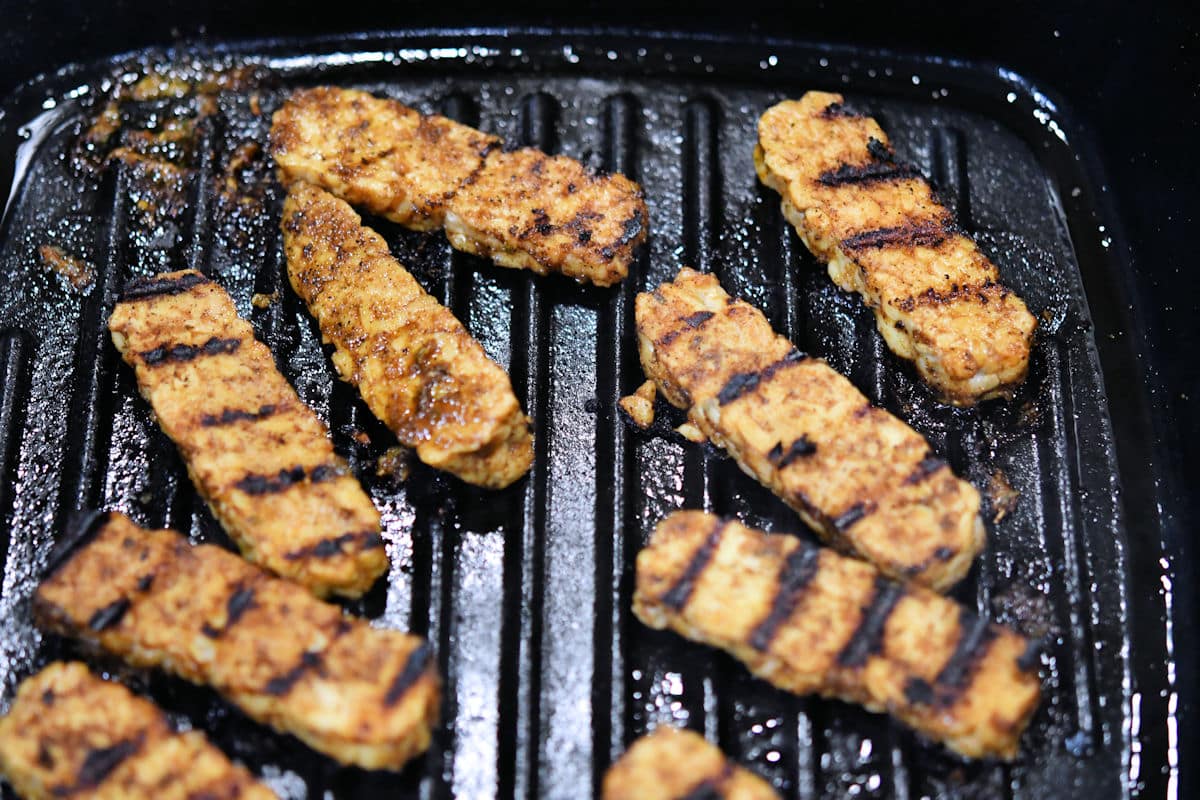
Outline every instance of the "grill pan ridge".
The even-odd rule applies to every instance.
[[[104,324],[122,283],[135,275],[194,266],[225,285],[300,394],[323,418],[383,515],[392,568],[385,583],[349,609],[431,638],[446,682],[442,726],[428,755],[397,776],[343,769],[250,722],[208,691],[92,658],[162,704],[180,724],[204,727],[218,745],[262,775],[283,797],[565,798],[597,793],[604,770],[632,739],[656,723],[689,724],[792,797],[1115,797],[1163,793],[1167,747],[1145,721],[1167,717],[1166,692],[1134,668],[1131,560],[1113,432],[1083,283],[1108,268],[1077,232],[1089,222],[1072,187],[1091,186],[1074,156],[1064,117],[1034,117],[1049,101],[1014,76],[972,65],[814,46],[641,36],[472,31],[194,47],[74,67],[25,87],[5,108],[0,137],[18,159],[0,236],[0,372],[0,511],[7,521],[0,609],[0,675],[7,704],[17,682],[49,659],[79,653],[70,644],[39,635],[29,619],[28,598],[54,541],[75,508],[106,507],[228,546],[108,340]],[[715,449],[685,443],[669,429],[683,419],[660,402],[655,427],[639,432],[623,421],[615,401],[641,384],[632,313],[633,297],[686,265],[717,273],[727,290],[752,302],[804,350],[825,357],[877,403],[912,423],[959,472],[984,490],[1001,478],[1020,494],[1015,509],[989,527],[990,544],[955,597],[1048,642],[1042,664],[1045,698],[1014,765],[963,762],[879,717],[839,703],[791,697],[753,679],[732,659],[640,625],[630,612],[633,560],[658,518],[677,507],[705,508],[774,530],[807,534],[795,515]],[[536,426],[535,462],[529,477],[503,492],[480,491],[414,463],[407,481],[376,472],[375,461],[394,441],[332,370],[314,324],[287,285],[277,227],[281,193],[261,155],[236,180],[258,203],[240,207],[217,190],[241,144],[264,141],[270,113],[292,87],[326,82],[358,86],[496,133],[510,143],[561,152],[643,183],[651,215],[651,240],[623,284],[608,291],[501,269],[450,249],[443,239],[368,218],[425,287],[449,306],[503,367]],[[810,88],[834,89],[877,116],[900,154],[919,165],[1042,321],[1028,381],[1014,400],[962,411],[941,406],[884,347],[860,301],[836,290],[782,217],[775,194],[757,185],[750,157],[760,111]],[[163,61],[252,63],[260,72],[257,116],[247,90],[217,94],[218,111],[200,125],[189,175],[153,186],[122,164],[86,179],[65,158],[105,78]],[[87,294],[70,291],[36,261],[40,244],[54,243],[94,264],[97,282]]]

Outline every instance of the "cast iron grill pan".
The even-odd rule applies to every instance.
[[[38,634],[27,605],[41,566],[75,508],[104,507],[228,546],[108,339],[104,323],[126,279],[167,269],[197,267],[227,288],[300,394],[324,419],[383,514],[392,572],[352,611],[431,638],[445,682],[444,721],[428,754],[397,775],[348,770],[251,722],[210,692],[87,654],[252,767],[284,797],[571,798],[597,793],[604,770],[632,739],[658,723],[693,726],[791,797],[1122,797],[1161,775],[1140,763],[1139,713],[1166,702],[1157,692],[1133,693],[1127,549],[1111,425],[1064,196],[1087,181],[1041,96],[1013,76],[979,67],[793,44],[768,46],[703,40],[479,33],[371,37],[149,53],[65,71],[23,89],[1,123],[8,158],[16,147],[15,183],[0,236],[1,504],[8,521],[0,612],[0,675],[8,699],[18,681],[52,658],[81,655],[75,645]],[[955,470],[985,491],[1007,482],[1020,496],[999,522],[1002,500],[984,501],[991,541],[955,597],[1044,640],[1043,701],[1015,763],[965,762],[876,715],[836,702],[791,697],[754,679],[731,658],[643,626],[630,614],[634,559],[658,518],[678,507],[710,509],[766,528],[809,536],[796,516],[715,449],[686,443],[670,429],[683,418],[660,401],[655,427],[639,432],[622,418],[615,401],[641,384],[632,313],[634,294],[671,278],[682,264],[714,272],[729,291],[754,303],[803,350],[825,357],[877,403],[912,423]],[[648,193],[652,238],[625,283],[609,291],[502,269],[450,249],[441,234],[421,235],[368,217],[426,288],[452,309],[510,375],[519,399],[536,421],[536,459],[530,476],[505,492],[482,492],[415,463],[407,480],[376,472],[376,459],[395,442],[333,371],[312,321],[286,283],[278,227],[281,194],[266,157],[245,145],[265,142],[270,115],[292,87],[326,83],[358,86],[499,134],[511,145],[533,145],[638,179]],[[758,186],[751,161],[757,116],[771,103],[811,88],[845,91],[851,104],[878,117],[900,154],[923,169],[1042,321],[1028,381],[1013,400],[961,411],[943,407],[884,346],[860,300],[837,290],[780,214],[777,195]],[[69,157],[80,126],[102,106],[105,87],[163,65],[253,64],[255,84],[216,94],[217,111],[201,123],[182,178],[153,180],[122,164],[88,176]],[[96,284],[83,295],[41,266],[35,250],[52,243],[96,266]],[[128,103],[126,132],[193,109],[187,97]]]

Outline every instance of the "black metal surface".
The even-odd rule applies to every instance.
[[[13,189],[0,234],[3,395],[0,402],[3,513],[8,516],[0,662],[5,691],[66,645],[40,639],[28,619],[27,598],[69,511],[87,506],[125,509],[144,523],[173,525],[199,540],[226,541],[193,492],[174,449],[157,429],[102,328],[118,285],[130,277],[190,264],[227,287],[303,398],[330,422],[335,439],[383,512],[393,567],[386,583],[353,610],[430,636],[446,681],[444,724],[429,755],[396,777],[343,769],[245,720],[210,694],[158,676],[120,673],[259,772],[284,796],[579,797],[594,791],[608,762],[649,725],[667,721],[696,727],[791,796],[1117,797],[1168,790],[1174,689],[1162,667],[1174,658],[1160,630],[1139,629],[1134,599],[1157,589],[1136,525],[1125,525],[1114,439],[1130,421],[1109,411],[1089,307],[1111,313],[1124,265],[1094,227],[1093,175],[1085,141],[1056,103],[1013,74],[976,66],[796,44],[476,31],[252,45],[241,51],[180,51],[173,58],[246,61],[263,67],[260,88],[219,94],[219,113],[202,124],[186,178],[153,182],[124,166],[87,179],[65,158],[112,65],[77,67],[22,89],[7,105],[0,142],[17,153]],[[1021,494],[1014,510],[990,528],[990,546],[956,596],[1000,620],[1049,640],[1043,660],[1045,699],[1015,764],[964,763],[878,717],[841,704],[788,697],[751,678],[731,659],[641,626],[629,613],[633,559],[656,519],[678,506],[707,508],[776,530],[800,530],[797,517],[714,450],[684,443],[661,422],[645,434],[625,425],[614,403],[642,382],[631,321],[633,294],[670,277],[685,263],[715,272],[729,290],[755,303],[804,350],[825,357],[876,401],[910,421],[959,472],[986,490],[997,471]],[[375,473],[374,461],[392,442],[347,386],[335,381],[314,326],[284,281],[277,231],[279,192],[261,158],[236,174],[233,199],[214,189],[241,143],[263,140],[270,112],[291,86],[319,82],[357,85],[640,180],[651,208],[651,241],[624,286],[605,291],[503,270],[450,250],[440,235],[415,234],[372,220],[422,283],[451,307],[503,366],[537,425],[536,459],[530,478],[501,493],[483,493],[418,466],[404,483]],[[925,169],[1043,322],[1029,380],[1013,402],[960,411],[940,407],[883,346],[859,301],[836,291],[781,217],[776,195],[757,186],[750,160],[756,118],[767,105],[810,88],[840,89],[880,118],[900,154]],[[35,249],[48,241],[89,260],[97,267],[97,286],[83,297],[40,266]],[[131,129],[195,107],[186,98],[128,105]],[[1140,408],[1129,386],[1116,386],[1113,404]],[[132,75],[161,56],[144,53],[129,63]],[[278,301],[259,309],[250,296],[278,291]],[[256,91],[264,114],[250,113]]]

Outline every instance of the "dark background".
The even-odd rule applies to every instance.
[[[1109,180],[1105,194],[1119,223],[1114,246],[1128,246],[1134,277],[1128,284],[1131,325],[1127,331],[1144,367],[1107,386],[1110,394],[1147,390],[1157,413],[1151,445],[1156,466],[1147,477],[1157,482],[1166,552],[1179,552],[1179,542],[1192,539],[1194,512],[1200,508],[1190,486],[1200,475],[1200,305],[1194,241],[1200,204],[1200,28],[1195,11],[1182,12],[1184,4],[1068,2],[982,4],[795,2],[785,8],[744,0],[722,6],[704,2],[541,2],[475,7],[446,0],[421,5],[352,0],[336,4],[157,0],[0,2],[0,96],[40,72],[122,51],[200,37],[217,40],[436,26],[459,27],[514,25],[639,27],[825,41],[998,62],[1059,93],[1094,140]],[[1176,638],[1195,653],[1192,607],[1178,609]],[[1130,519],[1130,532],[1152,532],[1160,521]],[[1176,564],[1176,584],[1191,584],[1192,564]],[[1196,698],[1195,676],[1185,670],[1180,679],[1192,682],[1184,700]],[[1195,784],[1187,774],[1178,797],[1190,797]],[[1189,768],[1190,740],[1185,738],[1182,761]]]

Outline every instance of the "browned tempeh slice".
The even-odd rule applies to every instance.
[[[252,718],[296,737],[338,761],[371,769],[396,769],[428,747],[438,711],[440,687],[429,645],[418,636],[375,628],[316,598],[297,585],[273,577],[230,553],[212,545],[193,546],[172,530],[146,531],[119,514],[97,515],[75,535],[77,542],[57,562],[34,596],[34,612],[39,623],[56,632],[88,641],[136,666],[157,666],[192,682],[211,686]]]
[[[255,339],[251,325],[239,317],[227,292],[195,271],[185,270],[130,282],[108,321],[112,337],[124,360],[134,368],[141,393],[148,399],[163,430],[180,449],[195,486],[248,559],[323,596],[332,593],[357,598],[388,568],[378,513],[330,441],[327,429],[279,372],[268,348]]]
[[[527,472],[533,460],[532,435],[505,371],[494,363],[450,311],[433,299],[389,252],[384,239],[365,225],[347,203],[307,183],[293,184],[284,206],[282,226],[290,283],[318,321],[324,339],[334,344],[333,362],[342,379],[356,385],[369,408],[425,463],[449,472],[470,483],[491,488],[507,487]]]
[[[228,800],[270,800],[276,796],[243,767],[233,763],[198,731],[174,733],[165,715],[153,704],[116,683],[94,676],[82,662],[53,663],[21,684],[9,713],[0,722],[0,770],[25,800],[84,797],[106,800],[190,800],[197,798]]]
[[[378,98],[357,90],[321,87],[296,91],[273,117],[272,151],[284,183],[304,181],[321,186],[345,200],[411,228],[426,230],[445,227],[454,248],[487,257],[502,266],[531,269],[539,274],[555,273],[609,287],[626,276],[636,248],[647,238],[648,216],[641,187],[619,174],[599,175],[576,160],[529,149],[503,153],[497,138],[438,116],[425,116],[393,100]]]
[[[933,455],[924,439],[899,419],[871,404],[852,384],[823,361],[798,352],[787,339],[775,334],[763,314],[752,306],[725,293],[714,276],[684,268],[675,280],[636,299],[636,316],[643,369],[670,402],[685,410],[706,436],[730,452],[742,467],[792,506],[822,537],[875,563],[886,574],[943,590],[962,578],[984,543],[978,492]]]
[[[726,759],[719,749],[700,735],[689,730],[663,726],[638,739],[610,768],[605,775],[602,791],[602,800],[778,800],[779,796],[765,780]]]
[[[847,111],[841,95],[810,91],[799,101],[784,101],[767,110],[759,120],[755,165],[761,181],[781,194],[784,213],[813,254],[827,262],[830,275],[842,289],[858,292],[875,313],[878,328],[891,349],[902,358],[914,361],[920,376],[952,404],[964,405],[1007,394],[1025,378],[1036,320],[1019,297],[1000,284],[998,269],[956,225],[949,211],[939,203],[925,178],[915,168],[897,162],[884,132],[872,118]]]
[[[634,612],[650,628],[669,628],[690,639],[721,648],[744,662],[755,675],[796,694],[820,693],[889,713],[922,733],[969,757],[1015,757],[1021,734],[1040,699],[1037,648],[1022,636],[982,619],[951,600],[919,587],[892,582],[866,563],[805,543],[793,536],[768,534],[697,510],[673,513],[659,523],[648,546],[638,555]]]

